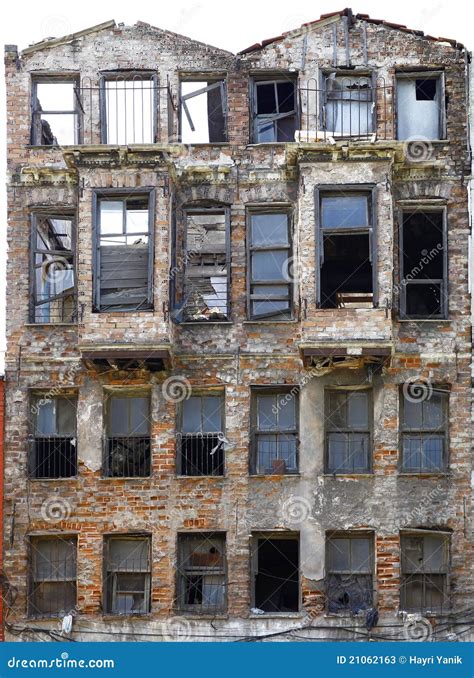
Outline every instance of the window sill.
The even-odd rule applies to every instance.
[[[67,481],[78,481],[80,476],[76,475],[74,476],[69,477],[51,478],[44,478],[28,477],[28,480],[34,482],[46,482],[48,483],[62,481],[62,482]]]
[[[129,313],[128,314],[136,316],[142,314],[146,314],[153,313],[156,311],[152,308],[147,309],[139,309],[141,310],[129,309],[124,310],[116,309],[105,310],[99,309],[93,309],[91,313],[98,315],[109,315],[120,314],[120,315]]]
[[[335,479],[340,478],[371,478],[375,477],[374,472],[350,473],[333,473],[325,472],[322,477],[329,478],[333,478]]]
[[[78,323],[77,322],[73,323],[62,322],[60,323],[31,323],[29,322],[24,324],[25,327],[43,327],[47,328],[56,327],[77,327]]]
[[[178,474],[175,476],[177,480],[201,480],[205,479],[207,480],[211,479],[218,480],[223,480],[227,478],[227,476],[225,475],[198,475],[194,476],[188,475],[182,475]]]
[[[186,610],[177,610],[176,615],[183,618],[187,617],[196,620],[198,619],[203,620],[229,620],[229,614],[221,612],[216,614],[202,613],[196,611]]]
[[[249,478],[273,478],[271,479],[278,478],[301,478],[301,472],[296,472],[280,474],[276,473],[273,474],[269,473],[254,473],[253,472],[249,473]]]
[[[190,327],[198,325],[198,326],[215,325],[233,325],[233,322],[229,320],[224,321],[216,320],[210,320],[208,321],[191,321],[177,322],[176,325],[179,326],[183,326]]]
[[[251,619],[302,619],[306,616],[304,612],[299,611],[297,612],[263,612],[263,614],[250,613],[248,618]]]
[[[276,320],[272,319],[264,320],[257,320],[259,319],[253,320],[244,320],[243,323],[244,325],[248,324],[252,325],[259,324],[257,325],[280,324],[294,324],[300,322],[295,318],[294,319]]]
[[[136,618],[142,619],[151,618],[152,615],[151,612],[145,612],[141,613],[137,612],[138,613],[126,613],[122,614],[116,613],[103,613],[101,618],[105,621],[109,621],[130,620]]]
[[[146,476],[101,476],[99,480],[110,481],[141,481],[150,480],[154,477],[151,474]]]
[[[425,477],[434,477],[432,478],[441,477],[450,477],[451,473],[446,471],[430,472],[429,471],[423,472],[401,472],[397,473],[399,477],[412,477],[416,478]]]
[[[397,322],[402,323],[449,323],[453,320],[449,318],[425,318],[427,319],[419,318],[397,318]]]

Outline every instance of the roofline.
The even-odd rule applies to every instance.
[[[209,47],[213,49],[217,50],[230,56],[235,56],[234,53],[219,47],[195,39],[189,36],[171,31],[163,28],[157,27],[147,22],[137,20],[135,26],[141,26],[148,27],[166,34],[172,37],[176,37],[187,40],[204,47]]]

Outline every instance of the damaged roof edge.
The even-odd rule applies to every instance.
[[[373,19],[367,14],[354,14],[350,8],[346,8],[340,11],[321,15],[319,19],[302,24],[300,27],[283,33],[279,36],[264,40],[260,43],[256,43],[237,53],[243,55],[263,49],[269,45],[283,40],[287,37],[296,35],[314,27],[319,28],[345,17],[366,22],[375,25],[380,25],[407,33],[428,40],[447,44],[456,49],[465,49],[464,45],[453,39],[442,37],[435,37],[430,35],[426,35],[422,30],[411,29],[402,24],[398,24],[378,19]]]
[[[63,44],[92,33],[116,27],[116,23],[113,19],[102,23],[62,37],[56,38],[46,39],[30,46],[21,51],[21,55],[27,55],[43,49],[48,49],[58,45]]]

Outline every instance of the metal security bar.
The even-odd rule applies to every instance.
[[[108,477],[144,477],[150,475],[151,465],[151,441],[149,436],[137,436],[133,437],[107,437],[104,442],[104,475]]]
[[[393,108],[393,85],[387,85],[384,79],[374,79],[370,76],[344,75],[331,74],[319,82],[315,79],[308,80],[306,85],[299,87],[299,102],[301,114],[300,129],[296,131],[295,140],[301,142],[328,142],[346,138],[365,140],[390,139],[395,138]]]
[[[217,433],[177,433],[178,467],[178,472],[180,475],[193,476],[205,476],[214,475],[218,476],[224,474],[224,454],[225,438],[223,433],[215,432]]]
[[[30,440],[31,451],[30,452],[30,477],[37,478],[65,478],[75,476],[77,472],[76,438],[69,436],[36,436]]]

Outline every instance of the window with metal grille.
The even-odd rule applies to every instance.
[[[373,537],[367,534],[363,535],[347,533],[329,535],[326,542],[326,592],[328,612],[338,612],[348,610],[354,613],[373,606],[373,578],[374,566]]]
[[[104,444],[104,475],[111,477],[138,477],[149,476],[151,472],[150,397],[146,394],[137,395],[129,394],[108,394],[106,401],[106,426]]]
[[[95,194],[94,212],[95,228],[94,281],[94,306],[96,311],[136,311],[151,310],[153,306],[153,292],[152,288],[153,270],[153,220],[154,190],[142,194],[131,190],[126,196],[110,191],[103,194]]]
[[[324,129],[336,136],[349,137],[366,137],[374,131],[374,90],[372,80],[369,75],[339,74],[335,72],[324,77],[325,104],[324,109]]]
[[[75,238],[74,219],[71,214],[61,214],[34,212],[32,216],[31,247],[31,286],[30,321],[36,323],[68,323],[77,321],[76,287],[75,282]]]
[[[81,116],[81,104],[79,96],[79,78],[74,76],[64,76],[52,73],[45,76],[34,76],[32,83],[32,112],[31,143],[35,145],[58,146],[80,144]]]
[[[156,142],[157,136],[158,85],[156,74],[148,72],[117,72],[105,74],[101,79],[100,84],[101,112],[101,137],[102,143],[119,145],[134,144],[151,144]]]
[[[33,617],[42,617],[63,616],[74,610],[76,605],[76,537],[35,537],[30,539],[31,566],[30,573],[30,585],[28,601],[28,614]]]
[[[178,463],[178,473],[182,475],[194,476],[205,475],[224,475],[225,444],[224,425],[224,397],[220,395],[194,395],[183,401],[181,409],[181,430],[177,435]]]
[[[410,396],[410,388],[401,388],[402,456],[401,471],[414,473],[433,472],[442,472],[447,469],[448,393],[437,390],[426,392],[426,398],[417,398],[415,391],[416,387],[416,382],[411,385],[414,395]]]
[[[447,228],[445,208],[433,208],[421,207],[415,210],[402,211],[400,215],[400,311],[402,317],[426,319],[435,318],[447,318],[448,308],[447,249]]]
[[[120,537],[108,537],[105,542],[105,558],[104,589],[105,613],[121,615],[145,614],[150,612],[151,598],[151,563],[150,552],[151,542],[148,536],[121,535]]]
[[[295,142],[295,132],[297,128],[297,102],[296,81],[294,77],[289,74],[287,78],[259,79],[253,82],[253,143],[290,142]]]
[[[34,394],[31,399],[30,428],[31,426],[29,469],[31,478],[63,478],[75,476],[77,472],[77,444],[76,435],[77,399],[75,395],[54,396]]]
[[[197,534],[178,534],[178,606],[181,611],[193,612],[207,614],[213,614],[225,612],[226,606],[226,574],[225,535],[217,533],[201,533]]]
[[[267,210],[249,212],[248,252],[248,310],[250,319],[259,320],[286,320],[292,317],[293,268],[291,223],[289,211]]]
[[[402,533],[401,538],[401,609],[408,611],[421,613],[432,612],[439,612],[448,607],[448,598],[447,593],[449,566],[449,535],[441,533],[416,531],[416,533]]]
[[[371,395],[370,391],[350,390],[326,390],[326,411],[325,415],[326,435],[326,473],[368,473],[371,469],[371,452],[372,406]]]
[[[227,141],[227,107],[226,84],[225,79],[209,79],[203,80],[182,78],[180,85],[180,140],[185,144],[202,143],[221,143]]]
[[[253,606],[265,612],[275,613],[296,612],[300,609],[299,537],[294,533],[283,533],[256,534],[252,536]]]
[[[374,225],[375,219],[373,188],[367,185],[348,185],[316,188],[316,223],[317,239],[316,244],[317,254],[316,258],[317,302],[321,308],[372,308],[375,302],[376,280],[376,266],[372,265],[376,258],[375,233]]]
[[[298,469],[298,391],[296,387],[288,388],[277,387],[274,389],[252,389],[252,472],[256,474],[279,474],[296,473]]]

